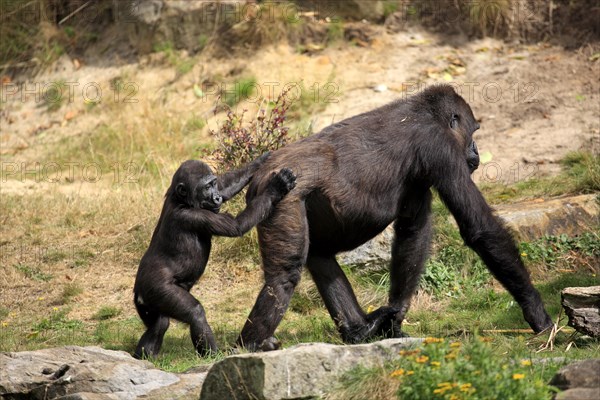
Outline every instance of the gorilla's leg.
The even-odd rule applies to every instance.
[[[164,336],[169,326],[169,318],[159,313],[159,311],[151,307],[139,303],[136,296],[135,305],[140,317],[144,323],[147,329],[139,341],[134,354],[135,358],[140,359],[146,356],[156,357],[161,347]]]
[[[410,306],[411,298],[418,285],[429,251],[432,233],[430,210],[431,210],[431,196],[428,191],[426,196],[422,199],[423,203],[415,216],[399,217],[394,224],[395,236],[392,248],[392,256],[390,270],[390,280],[389,305],[399,310],[396,316],[391,330],[384,334],[389,337],[402,337],[401,324]]]
[[[272,337],[284,314],[287,309],[294,290],[300,279],[301,269],[306,261],[308,245],[308,228],[304,203],[298,202],[294,203],[288,202],[286,197],[282,203],[273,213],[269,219],[258,227],[259,240],[265,278],[265,283],[247,320],[238,339],[238,343],[252,351],[261,350],[265,351],[278,349],[277,341]]]
[[[337,262],[334,256],[324,257],[308,254],[307,266],[331,316],[336,324],[345,343],[359,343],[384,331],[391,330],[391,319],[399,310],[391,307],[383,307],[366,315],[358,303],[349,281]]]
[[[191,339],[195,348],[199,355],[203,356],[218,350],[217,344],[212,331],[207,321],[205,312],[202,306],[198,300],[186,290],[176,285],[170,284],[167,289],[162,295],[162,302],[159,307],[163,313],[168,313],[172,317],[178,320],[189,324],[190,328]]]

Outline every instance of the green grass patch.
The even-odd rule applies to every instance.
[[[251,97],[254,93],[257,86],[257,81],[255,77],[243,77],[230,84],[226,85],[227,89],[222,91],[221,95],[222,101],[230,107],[233,107],[240,102]]]
[[[26,264],[17,264],[14,269],[16,269],[30,279],[43,282],[47,282],[53,279],[53,275],[45,272],[41,271],[39,267],[24,265]]]
[[[106,320],[114,318],[121,314],[122,310],[118,307],[108,306],[102,306],[92,317],[93,319],[98,320]]]
[[[69,283],[64,286],[61,296],[61,304],[66,304],[70,302],[73,298],[84,292],[84,288],[81,286],[75,283]]]

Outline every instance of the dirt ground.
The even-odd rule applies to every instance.
[[[382,28],[369,45],[334,44],[320,51],[302,54],[286,44],[264,48],[251,57],[212,60],[196,56],[192,70],[181,75],[162,53],[145,56],[136,63],[110,66],[86,64],[86,60],[73,60],[64,55],[50,71],[24,84],[30,93],[11,93],[20,83],[14,82],[5,87],[0,115],[0,150],[3,174],[0,191],[1,196],[47,193],[49,201],[59,193],[102,201],[135,201],[136,190],[116,199],[110,186],[81,184],[76,187],[63,180],[57,183],[41,182],[8,169],[37,162],[52,163],[54,155],[47,153],[48,145],[66,137],[89,134],[102,124],[110,124],[116,112],[130,120],[133,131],[140,119],[154,111],[174,119],[188,117],[192,112],[207,119],[213,129],[221,116],[213,117],[211,111],[217,96],[195,90],[209,77],[218,81],[239,71],[256,78],[260,91],[266,96],[273,87],[276,93],[287,84],[301,84],[314,92],[314,100],[323,103],[323,109],[309,118],[314,132],[330,124],[410,94],[429,84],[443,81],[453,84],[471,105],[482,126],[475,136],[485,164],[473,175],[476,181],[513,183],[538,174],[553,174],[559,170],[558,162],[567,152],[580,149],[600,150],[600,61],[591,57],[598,52],[598,46],[589,46],[573,51],[542,43],[532,45],[510,44],[491,39],[466,41],[461,38],[443,38],[418,29],[392,34],[385,33]],[[94,312],[97,296],[102,296],[102,303],[122,307],[128,315],[132,314],[130,290],[135,269],[114,270],[111,265],[100,265],[92,272],[98,281],[86,288],[74,316],[88,319]],[[4,259],[0,274],[0,305],[11,310],[17,307],[36,308],[33,297],[50,296],[57,290],[7,271],[12,255]],[[73,97],[57,111],[49,113],[41,96],[46,88],[60,81],[73,85]],[[135,85],[119,94],[136,101],[124,104],[122,96],[112,107],[91,112],[88,100],[100,98],[103,103],[110,103],[116,94],[110,87],[116,77]],[[202,297],[208,305],[227,302],[210,283],[222,282],[221,268],[207,275]],[[13,246],[20,234],[3,219],[1,235],[3,245]],[[161,196],[149,196],[157,202],[134,217],[144,221],[158,215]],[[255,280],[258,288],[259,272],[255,270],[246,277],[230,276],[232,285],[241,280]],[[69,276],[69,267],[57,265],[54,276]],[[206,127],[199,141],[210,140]],[[237,106],[252,108],[256,103],[246,102]],[[94,236],[92,228],[80,235]],[[102,96],[97,96],[96,87],[102,88]],[[116,231],[123,224],[115,221]],[[187,60],[187,55],[179,54],[180,59]],[[87,87],[87,99],[81,91]],[[119,232],[111,240],[118,242]]]

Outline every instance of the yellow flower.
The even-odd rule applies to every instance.
[[[412,370],[410,370],[406,372],[406,375],[409,376],[414,374],[414,371]]]
[[[427,356],[421,356],[419,357],[418,357],[414,360],[418,363],[424,363],[428,361],[429,359],[429,357]]]
[[[522,257],[526,257],[528,254],[526,252],[522,252],[521,255]]]
[[[443,338],[427,337],[426,337],[423,342],[425,345],[433,343],[440,343],[444,342],[444,340]]]
[[[456,358],[458,353],[457,353],[456,349],[455,351],[453,351],[447,354],[444,358],[447,359],[454,359]]]
[[[38,297],[37,300],[39,301],[43,301],[44,299],[44,297]]]
[[[464,392],[468,392],[471,389],[472,385],[471,383],[467,383],[460,385],[460,391]]]
[[[461,347],[461,343],[459,342],[452,342],[450,345],[451,348],[459,348]]]
[[[390,377],[395,377],[404,375],[405,371],[405,370],[401,368],[394,371],[390,374]]]
[[[514,375],[513,373],[512,379],[515,380],[519,380],[524,378],[525,376],[525,374],[515,373]]]
[[[441,395],[448,389],[440,388],[439,389],[435,389],[432,393]]]
[[[449,400],[458,400],[461,399],[457,396],[453,394],[451,395]]]
[[[371,305],[369,305],[367,309],[367,313],[370,313],[375,310],[375,307]]]
[[[432,361],[430,364],[431,366],[436,367],[440,367],[441,363],[437,361]]]
[[[2,321],[1,325],[2,327],[6,327],[10,324],[6,321]]]
[[[446,387],[450,388],[452,387],[452,383],[448,382],[443,382],[436,385],[439,387]]]
[[[522,366],[531,366],[532,364],[533,363],[529,360],[522,360],[521,363]]]
[[[56,311],[54,312],[58,311],[58,307],[53,307],[53,311]]]

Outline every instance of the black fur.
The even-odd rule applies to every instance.
[[[255,174],[247,197],[252,200],[266,184],[271,172],[285,165],[292,167],[298,174],[297,188],[277,206],[269,218],[259,224],[258,230],[266,282],[240,335],[239,343],[252,349],[258,348],[273,336],[299,280],[302,266],[307,266],[332,317],[336,323],[344,340],[349,343],[363,341],[382,332],[390,336],[401,336],[400,327],[418,283],[429,250],[431,237],[431,188],[436,189],[456,220],[466,244],[478,253],[491,271],[522,307],[525,319],[536,332],[546,329],[552,322],[531,282],[512,237],[492,211],[469,175],[479,164],[478,150],[471,136],[479,127],[468,104],[449,85],[433,86],[408,99],[393,102],[380,108],[348,119],[328,127],[317,134],[276,151]],[[355,248],[372,238],[394,221],[395,239],[392,246],[391,281],[388,306],[367,315],[360,307],[349,283],[335,258],[336,253]]]
[[[273,207],[295,186],[295,177],[289,169],[283,169],[270,177],[265,190],[249,202],[246,209],[235,218],[229,214],[218,214],[219,208],[222,203],[238,193],[250,180],[253,174],[267,157],[263,157],[239,170],[228,173],[220,177],[215,177],[207,165],[199,161],[190,160],[183,163],[173,176],[172,182],[166,194],[163,208],[148,249],[141,260],[136,278],[134,290],[134,301],[137,311],[147,328],[140,340],[134,353],[134,357],[156,356],[160,349],[164,335],[169,326],[169,317],[189,324],[192,341],[198,353],[204,355],[217,350],[217,345],[201,303],[188,292],[203,273],[209,257],[212,235],[233,237],[242,235],[269,215]]]

